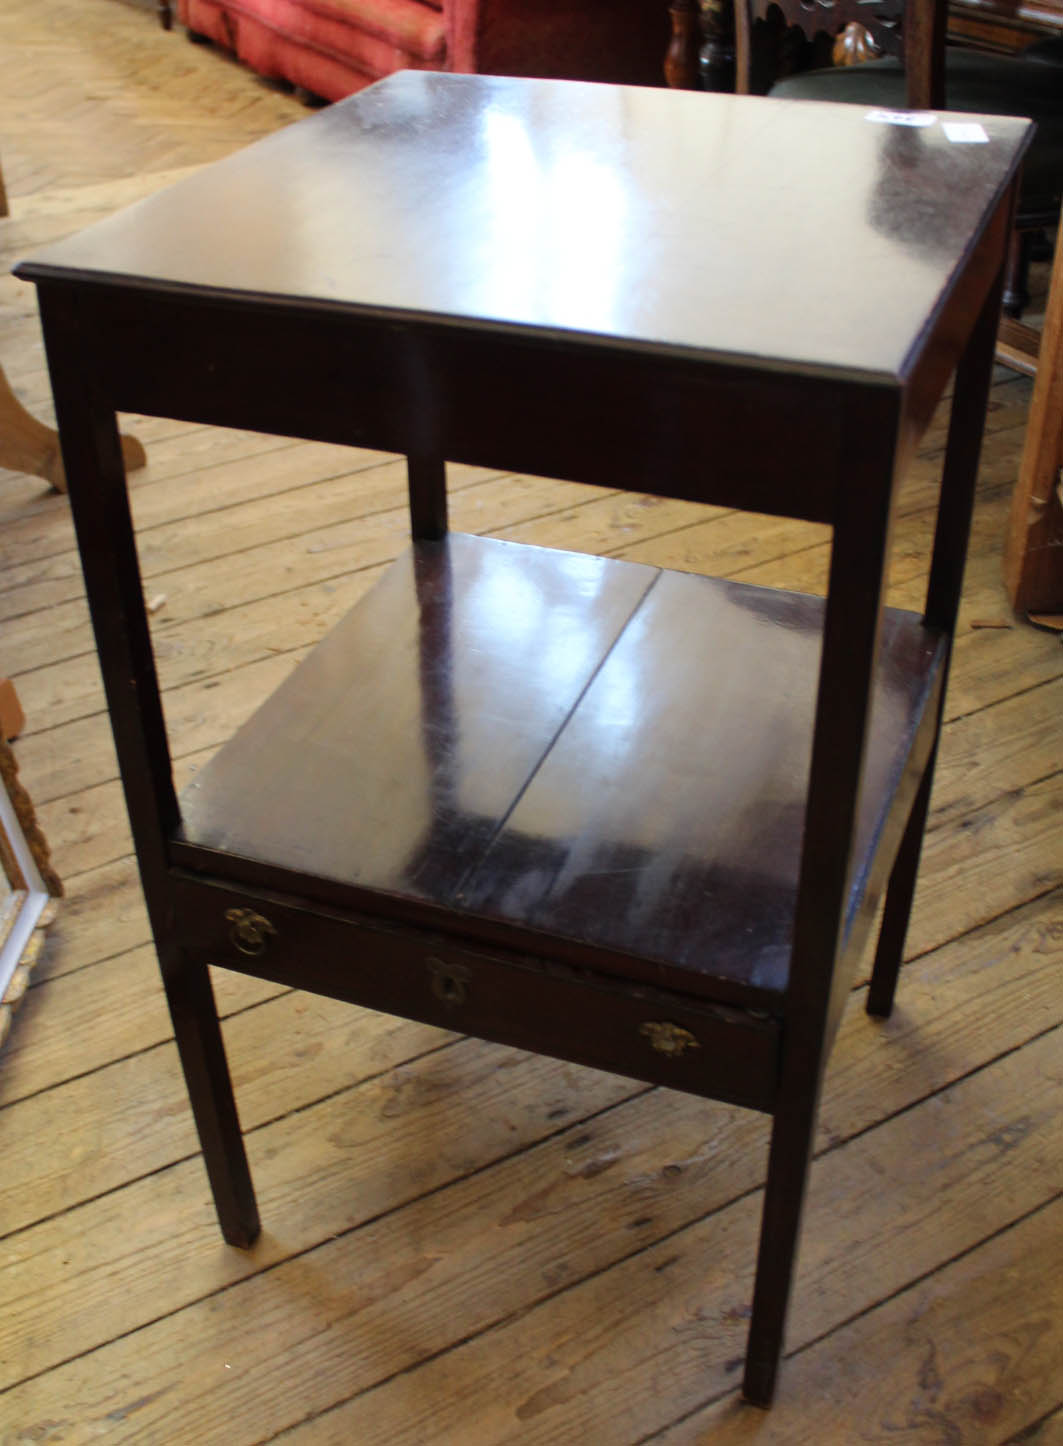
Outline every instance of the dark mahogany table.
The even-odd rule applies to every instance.
[[[745,1388],[760,1403],[773,1391],[822,1067],[879,897],[888,892],[869,1007],[888,1013],[914,886],[972,501],[1016,167],[1028,138],[1025,121],[985,118],[985,144],[954,144],[941,128],[880,123],[856,109],[587,85],[404,73],[282,132],[22,264],[18,273],[37,282],[78,537],[140,867],[177,1038],[223,1231],[234,1244],[254,1239],[258,1221],[210,990],[208,963],[772,1113],[774,1126]],[[399,451],[409,457],[412,548],[178,798],[174,789],[115,422],[116,409]],[[830,523],[834,527],[828,600],[447,532],[444,458]],[[895,486],[955,368],[955,395],[925,616],[882,607]]]

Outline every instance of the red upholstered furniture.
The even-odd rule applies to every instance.
[[[668,39],[667,7],[663,0],[178,0],[178,18],[190,31],[220,43],[261,74],[286,80],[326,99],[337,100],[399,69],[424,69],[654,85],[662,83],[662,62]]]

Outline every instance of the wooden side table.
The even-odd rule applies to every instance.
[[[210,963],[771,1113],[774,1126],[744,1390],[754,1402],[771,1400],[823,1067],[878,897],[887,894],[869,1007],[889,1012],[917,868],[970,515],[1016,169],[1029,136],[1025,121],[986,118],[983,144],[955,144],[941,126],[884,125],[856,109],[559,83],[406,73],[384,82],[43,253],[19,270],[38,284],[71,497],[142,877],[175,1029],[222,1228],[228,1241],[246,1245],[259,1227],[208,979]],[[121,409],[393,450],[409,456],[411,550],[178,798],[175,794],[115,423]],[[827,600],[447,532],[444,458],[831,523],[834,540]],[[925,616],[883,609],[895,485],[955,368],[955,394]]]

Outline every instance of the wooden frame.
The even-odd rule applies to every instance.
[[[17,765],[8,743],[0,741],[0,883],[0,1044],[9,1032],[12,1014],[21,1000],[40,947],[41,931],[54,917],[53,898],[62,894],[62,885],[51,866],[47,846],[36,820],[32,804],[17,776]]]

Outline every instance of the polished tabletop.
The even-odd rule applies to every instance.
[[[1015,118],[923,114],[922,121],[856,107],[575,83],[403,71],[36,255],[17,270],[31,280],[108,281],[279,305],[295,302],[334,309],[608,341],[649,351],[737,358],[750,365],[849,376],[902,378],[979,227],[997,202],[1027,143],[1030,125]]]

